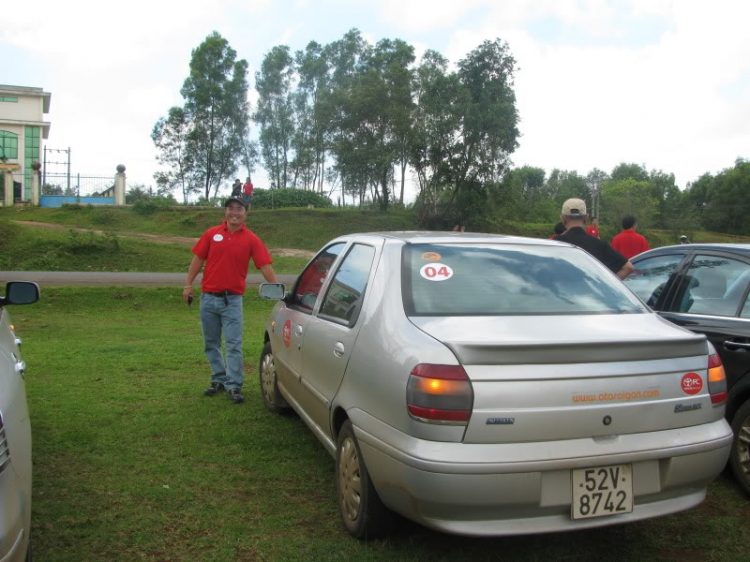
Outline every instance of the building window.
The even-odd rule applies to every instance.
[[[0,158],[14,159],[18,159],[18,136],[12,132],[0,130]]]
[[[30,126],[25,126],[24,157],[24,169],[26,198],[30,198],[31,175],[32,171],[31,164],[35,161],[39,160],[40,154],[40,127]]]
[[[0,96],[0,102],[7,102],[18,103],[18,97],[12,97],[4,96]]]

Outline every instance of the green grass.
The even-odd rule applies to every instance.
[[[324,244],[333,238],[347,233],[389,230],[411,230],[415,229],[413,213],[409,211],[394,211],[387,213],[354,210],[294,209],[251,210],[246,221],[247,226],[257,233],[268,247],[283,247],[316,251]],[[177,236],[198,237],[208,228],[219,224],[223,219],[223,209],[174,208],[145,215],[137,213],[131,208],[81,206],[54,208],[17,207],[0,208],[0,220],[20,220],[55,223],[73,227],[120,232],[137,232]]]
[[[97,236],[93,231],[83,232],[68,231],[60,232],[22,226],[0,219],[0,270],[25,271],[109,271],[150,272],[186,272],[192,256],[190,248],[182,245],[147,242],[109,232]],[[274,256],[274,268],[277,273],[299,273],[307,262],[308,258]],[[256,272],[251,263],[250,272]]]
[[[28,367],[26,377],[34,440],[33,534],[36,559],[47,561],[256,561],[358,560],[371,561],[551,561],[739,562],[749,560],[746,537],[750,504],[730,478],[723,475],[710,488],[708,501],[698,508],[676,515],[632,524],[582,532],[493,539],[476,539],[440,534],[404,521],[391,539],[362,544],[350,538],[341,527],[335,500],[332,459],[297,416],[273,416],[262,407],[257,380],[257,364],[264,325],[272,303],[248,295],[245,304],[246,403],[236,407],[222,397],[207,398],[201,395],[209,381],[196,307],[185,307],[173,289],[63,288],[43,290],[42,300],[34,305],[10,308]]]
[[[64,208],[0,207],[0,270],[184,272],[190,260],[190,250],[184,246],[148,242],[128,237],[125,233],[141,233],[196,238],[223,219],[222,209],[173,208],[144,215],[131,208],[81,206]],[[348,209],[283,209],[250,211],[246,224],[264,240],[268,248],[288,248],[316,251],[331,239],[344,234],[360,232],[416,229],[414,213],[407,210],[396,210],[386,213]],[[544,238],[552,234],[552,224],[531,224],[489,220],[475,229],[488,232]],[[15,224],[13,220],[55,223],[69,227],[105,231],[106,235],[49,231]],[[652,248],[677,243],[680,232],[650,229],[644,232]],[[307,262],[307,258],[274,256],[274,268],[279,273],[299,273]],[[693,242],[750,242],[750,238],[709,232],[689,233]],[[609,241],[616,231],[609,225],[602,227],[602,238]]]

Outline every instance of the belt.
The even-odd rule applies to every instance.
[[[225,306],[228,306],[228,298],[226,298],[230,295],[234,295],[236,294],[226,290],[225,291],[217,292],[205,292],[202,294],[206,294],[211,295],[217,297],[223,298]]]

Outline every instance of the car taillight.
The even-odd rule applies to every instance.
[[[725,371],[721,360],[718,354],[713,354],[709,356],[708,367],[708,388],[712,404],[716,405],[720,405],[725,403],[728,398],[726,376]]]
[[[459,365],[418,364],[411,372],[407,385],[407,405],[409,414],[420,421],[431,423],[459,425],[466,425],[470,417],[473,403],[473,391],[470,380],[464,369]]]

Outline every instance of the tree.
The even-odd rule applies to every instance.
[[[193,162],[187,149],[188,139],[191,128],[191,124],[183,108],[179,107],[172,107],[168,112],[168,116],[158,120],[153,129],[151,137],[159,152],[156,161],[169,167],[168,171],[161,171],[154,174],[154,178],[158,185],[167,187],[170,191],[179,186],[185,204],[187,204],[189,195],[199,191],[199,187],[193,183]]]
[[[269,174],[272,188],[288,188],[288,177],[290,153],[294,132],[294,109],[291,89],[293,76],[293,60],[288,46],[275,46],[264,58],[260,71],[256,73],[256,89],[259,94],[258,107],[253,117],[260,127],[260,146],[264,165]]]
[[[513,88],[515,62],[507,44],[498,39],[494,41],[486,41],[460,61],[456,74],[446,74],[444,59],[431,53],[418,71],[419,97],[428,103],[417,112],[416,146],[412,148],[412,165],[423,178],[431,177],[430,181],[444,203],[444,208],[437,212],[462,217],[465,213],[460,207],[454,210],[453,205],[462,200],[474,202],[489,192],[481,186],[497,185],[509,164],[509,157],[518,145],[518,116]]]
[[[219,33],[213,32],[192,53],[189,77],[185,80],[181,93],[185,100],[185,113],[193,125],[188,135],[187,153],[193,164],[193,176],[195,183],[203,186],[205,199],[209,199],[212,191],[215,197],[221,183],[235,174],[243,140],[247,133],[249,114],[247,72],[247,63],[244,59],[236,60],[236,53]]]
[[[326,147],[326,133],[324,101],[329,88],[330,79],[329,74],[330,67],[327,48],[312,40],[303,51],[298,51],[295,55],[295,66],[299,79],[298,87],[294,97],[296,116],[296,129],[292,144],[295,155],[293,162],[296,177],[300,177],[304,187],[322,192],[325,173]]]
[[[602,189],[602,222],[613,225],[619,225],[624,215],[634,215],[637,219],[639,225],[645,228],[654,224],[659,210],[659,201],[652,196],[651,186],[648,181],[640,181],[631,178],[619,180],[611,180],[604,183]]]

